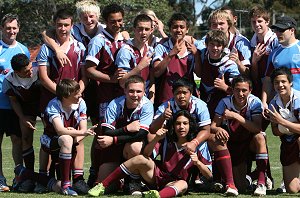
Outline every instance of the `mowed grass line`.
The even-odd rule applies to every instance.
[[[272,174],[275,180],[275,189],[279,187],[282,177],[282,173],[281,166],[279,158],[279,151],[280,141],[278,137],[273,136],[271,132],[269,127],[267,131],[268,142],[269,154],[270,157]],[[14,175],[13,171],[14,165],[12,158],[11,151],[11,143],[9,137],[5,137],[2,144],[3,164],[3,170],[7,180],[8,185],[11,185]],[[46,197],[54,197],[52,198],[61,197],[67,197],[53,192],[44,194],[23,193],[9,192],[4,193],[0,191],[0,197],[10,197],[15,198],[20,197],[24,198]],[[37,124],[37,129],[34,133],[34,147],[36,159],[35,170],[38,171],[38,161],[39,155],[40,143],[39,139],[43,131],[43,125],[39,120]],[[88,171],[90,164],[90,146],[92,141],[92,137],[85,138],[85,164],[84,166],[85,176],[86,180],[88,176]],[[194,193],[187,196],[182,197],[189,197],[193,198],[200,197],[206,198],[223,197],[223,194],[213,193]],[[274,190],[266,192],[269,194],[265,197],[299,197],[299,194],[296,195],[282,194],[277,195]],[[110,195],[106,197],[133,197],[119,194],[117,195]],[[241,195],[238,197],[253,197],[250,195]],[[255,166],[255,162],[253,162],[253,166]],[[85,196],[78,196],[81,197],[87,197]]]

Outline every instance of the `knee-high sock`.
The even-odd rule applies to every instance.
[[[70,172],[71,162],[72,154],[70,153],[61,153],[60,151],[59,156],[60,165],[61,179],[61,187],[64,189],[70,186],[71,185],[70,180]]]
[[[231,157],[229,152],[227,148],[226,150],[223,150],[214,152],[215,162],[219,170],[222,177],[225,181],[226,185],[230,185],[230,186],[234,185],[233,175],[232,170],[232,166]]]
[[[124,164],[122,164],[117,168],[109,175],[102,181],[102,183],[104,187],[108,187],[110,184],[123,178],[127,176],[128,175],[133,178],[136,179],[140,178],[139,177],[139,175],[134,174],[129,171]]]
[[[178,189],[174,186],[168,186],[164,188],[160,191],[159,192],[160,198],[167,198],[174,197],[178,195]]]
[[[267,168],[268,158],[268,154],[266,153],[260,153],[256,154],[256,160],[258,175],[258,184],[264,184],[265,186],[265,175]]]

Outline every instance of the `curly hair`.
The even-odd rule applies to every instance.
[[[175,131],[175,125],[176,121],[179,116],[183,116],[187,118],[189,121],[189,131],[186,137],[187,139],[187,141],[191,141],[193,139],[197,136],[199,127],[198,126],[194,117],[186,110],[180,110],[174,114],[168,122],[167,125],[168,131],[167,135],[169,140],[173,142],[177,142],[178,140],[178,138]]]

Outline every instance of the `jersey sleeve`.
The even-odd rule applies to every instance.
[[[52,123],[53,119],[57,117],[60,117],[61,119],[61,115],[60,113],[61,111],[58,103],[56,102],[54,101],[56,100],[52,100],[52,102],[51,100],[46,108],[46,113],[48,116],[49,122]]]
[[[197,103],[196,110],[197,108],[197,115],[198,119],[196,120],[199,120],[198,125],[200,127],[208,125],[212,124],[211,123],[211,121],[209,111],[207,107],[207,104],[201,100]]]
[[[238,50],[239,58],[241,61],[243,65],[250,65],[251,55],[251,51],[250,42],[246,39],[244,38],[240,40],[236,43],[236,49]]]
[[[88,45],[88,54],[87,52],[86,60],[88,60],[96,64],[97,65],[99,64],[100,56],[100,52],[101,50],[104,46],[105,39],[104,38],[102,35],[97,35],[92,39]]]
[[[50,52],[48,47],[44,44],[43,44],[36,58],[36,60],[39,66],[49,66],[49,62],[48,57],[49,57],[51,52]]]
[[[115,130],[116,123],[117,117],[117,105],[115,100],[111,101],[107,107],[106,111],[105,112],[105,118],[104,116],[105,122],[100,125],[106,127],[107,127],[113,130]]]
[[[117,54],[116,58],[115,63],[119,69],[120,68],[121,68],[125,70],[126,71],[130,71],[131,69],[130,65],[130,61],[133,59],[133,55],[131,51],[130,50],[128,45],[124,45],[119,51]]]
[[[82,99],[81,98],[79,105],[79,122],[83,120],[87,120],[87,107],[85,101]]]
[[[226,107],[226,103],[225,105],[224,99],[221,99],[217,106],[215,110],[215,115],[221,116],[224,114]]]
[[[261,115],[262,111],[263,111],[263,107],[261,101],[257,98],[253,100],[252,101],[250,105],[251,115],[251,117],[259,115]]]
[[[154,109],[153,104],[149,101],[145,103],[142,108],[143,108],[141,113],[140,120],[140,128],[145,129],[143,130],[149,131],[149,127],[152,122],[154,113]]]
[[[165,48],[162,44],[158,44],[154,49],[155,55],[154,53],[153,62],[158,61],[162,61],[164,57],[164,54],[168,54]]]

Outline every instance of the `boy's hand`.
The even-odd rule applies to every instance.
[[[70,60],[64,52],[60,51],[58,51],[57,53],[56,51],[56,56],[61,66],[64,67],[64,65],[69,64],[71,68],[72,66],[72,64]]]
[[[193,152],[188,152],[190,156],[192,161],[194,164],[195,165],[197,165],[199,161],[197,154]]]
[[[215,134],[215,138],[220,141],[223,145],[225,145],[229,139],[229,135],[228,132],[220,127],[218,127],[218,129],[216,133]]]
[[[33,130],[37,130],[36,129],[32,124],[30,120],[24,119],[22,121],[23,125],[27,127],[28,128],[29,128]]]
[[[158,141],[164,138],[168,130],[163,128],[161,128],[156,132],[156,136],[155,137],[157,141]]]
[[[96,135],[96,132],[94,130],[99,126],[97,124],[88,129],[87,130],[84,135],[86,136],[90,136],[88,135],[92,136]]]
[[[221,78],[216,78],[214,81],[214,87],[225,92],[227,91],[228,87],[228,86],[225,82],[224,76],[223,74]]]
[[[138,132],[140,129],[140,121],[138,120],[136,120],[132,122],[126,126],[128,132]]]
[[[169,57],[173,58],[172,57],[176,55],[182,50],[182,46],[183,42],[185,42],[183,39],[179,44],[178,38],[177,40],[176,38],[175,43],[172,50],[170,51],[169,56]]]
[[[171,104],[170,106],[170,101],[168,101],[168,105],[163,114],[164,121],[165,120],[169,120],[171,117],[173,113],[172,114]]]
[[[223,115],[223,119],[227,120],[230,119],[235,119],[235,117],[236,113],[227,109],[226,108]]]
[[[187,48],[188,52],[189,51],[194,55],[196,55],[197,51],[197,49],[195,45],[194,44],[194,40],[191,36],[191,42],[190,42],[186,40],[185,39],[185,44]]]
[[[265,44],[259,43],[258,43],[253,53],[252,57],[252,61],[253,63],[257,63],[262,57],[266,52],[266,48]]]
[[[109,136],[98,136],[97,141],[101,148],[106,148],[112,145],[113,143],[113,137]]]

